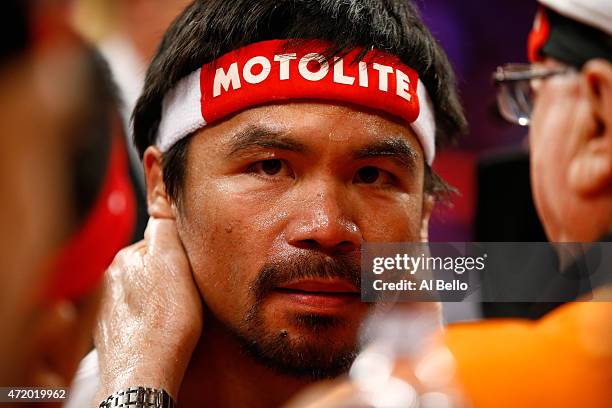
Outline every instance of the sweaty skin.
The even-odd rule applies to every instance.
[[[294,103],[253,108],[197,132],[188,143],[185,181],[178,202],[170,201],[164,189],[159,151],[151,146],[144,157],[148,188],[149,212],[154,218],[172,220],[192,271],[173,274],[171,282],[161,273],[138,274],[143,278],[156,281],[146,287],[195,287],[204,302],[203,319],[196,313],[183,313],[182,299],[170,301],[162,291],[149,289],[147,299],[132,299],[132,281],[119,279],[125,269],[119,256],[113,285],[121,287],[129,307],[112,315],[110,308],[102,314],[101,321],[133,320],[132,330],[147,325],[148,313],[131,317],[129,303],[136,303],[141,311],[149,301],[162,307],[161,316],[168,316],[168,325],[159,341],[148,344],[146,337],[123,339],[122,351],[115,352],[113,330],[101,331],[100,362],[129,350],[139,356],[120,379],[103,365],[102,398],[125,385],[144,384],[164,387],[185,406],[239,406],[266,407],[279,406],[315,378],[304,374],[315,369],[328,374],[347,363],[340,358],[354,354],[357,331],[370,306],[361,303],[349,264],[358,265],[361,242],[425,241],[431,204],[423,193],[424,161],[421,146],[408,126],[378,113],[322,103]],[[305,279],[302,273],[312,265],[331,268],[331,279]],[[123,256],[147,257],[147,242]],[[307,291],[340,291],[344,294],[314,294]],[[167,257],[162,249],[156,256],[161,260]],[[303,292],[297,293],[291,285],[297,284]],[[108,298],[110,306],[120,300]],[[123,363],[114,366],[115,374]],[[338,270],[333,265],[347,266]]]
[[[345,108],[320,105],[291,105],[253,109],[196,136],[190,143],[184,201],[178,212],[177,226],[192,266],[197,284],[212,313],[224,323],[237,330],[253,302],[248,287],[264,264],[300,256],[348,254],[358,261],[358,250],[362,241],[418,240],[421,224],[423,158],[410,169],[403,167],[391,156],[354,160],[355,153],[374,143],[399,137],[410,143],[415,155],[421,154],[414,136],[402,126],[377,116]],[[281,296],[272,296],[265,304],[263,311],[266,330],[282,330],[291,320],[291,304]],[[254,127],[277,133],[269,140],[282,141],[285,145],[274,148],[260,145],[275,144],[265,140],[255,141],[231,155],[237,133]],[[336,335],[351,342],[357,326],[365,311],[365,306],[357,305],[342,312],[348,323],[338,328]],[[382,170],[377,183],[365,184],[357,178],[359,169],[374,165]],[[276,174],[268,175],[262,167],[261,160],[277,160],[280,164]],[[347,142],[335,142],[328,137],[329,133],[352,135]],[[394,182],[391,177],[396,177],[402,181]]]

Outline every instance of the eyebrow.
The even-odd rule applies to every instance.
[[[354,159],[358,160],[361,159],[388,157],[395,161],[400,165],[412,171],[416,168],[418,154],[416,150],[406,141],[404,137],[397,136],[395,137],[389,137],[365,146],[358,150],[354,154]]]
[[[286,131],[276,128],[259,125],[252,125],[238,131],[234,134],[230,143],[230,152],[227,156],[233,156],[247,150],[255,148],[274,149],[291,151],[296,152],[305,152],[307,149],[305,145],[288,137]]]

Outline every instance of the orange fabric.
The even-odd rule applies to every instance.
[[[536,322],[508,319],[451,325],[447,332],[447,342],[457,361],[459,378],[466,394],[472,401],[474,408],[534,407],[543,408],[551,407],[558,408],[571,407],[612,408],[612,302],[594,302],[569,303]],[[601,298],[610,299],[612,295],[612,287],[600,292]]]

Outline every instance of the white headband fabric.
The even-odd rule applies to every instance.
[[[180,81],[163,99],[161,120],[158,130],[157,145],[163,154],[179,141],[197,131],[230,115],[252,107],[294,99],[309,100],[341,101],[386,112],[409,123],[422,146],[426,162],[431,166],[435,157],[435,140],[436,128],[433,104],[425,87],[415,71],[401,63],[397,57],[377,50],[370,51],[358,64],[355,59],[361,50],[353,50],[342,58],[336,58],[332,65],[323,56],[329,44],[321,41],[309,42],[307,46],[291,48],[286,40],[273,40],[249,45],[229,53],[195,71]]]

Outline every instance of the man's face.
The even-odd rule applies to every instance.
[[[43,322],[57,310],[55,303],[45,300],[41,295],[50,276],[49,263],[53,255],[66,242],[77,227],[72,185],[74,138],[73,128],[83,116],[82,107],[86,105],[90,93],[84,49],[77,41],[62,39],[48,43],[46,48],[39,52],[25,50],[22,54],[0,64],[0,122],[3,132],[0,142],[0,195],[3,199],[0,205],[0,223],[5,231],[0,237],[0,319],[3,323],[0,339],[0,384],[38,384],[52,378],[54,383],[70,378],[56,377],[58,367],[46,359],[53,348],[53,354],[62,356],[62,367],[76,366],[80,355],[64,355],[50,330],[42,330]],[[83,338],[72,338],[71,350],[75,350],[80,341],[89,342],[89,330],[83,330]],[[40,370],[44,370],[46,376],[40,377]],[[57,11],[51,11],[49,15],[58,15]]]
[[[564,203],[557,198],[562,197],[565,186],[564,178],[565,172],[559,168],[568,163],[569,159],[568,145],[579,125],[574,119],[576,109],[579,109],[578,88],[573,74],[555,76],[545,80],[531,81],[536,97],[530,132],[531,164],[532,168],[531,172],[535,202],[548,235],[551,239],[559,233],[553,227],[558,224],[557,220],[562,214]],[[549,62],[547,66],[556,66]]]
[[[598,122],[594,113],[588,91],[587,81],[579,72],[568,72],[532,82],[536,96],[530,132],[531,173],[535,203],[549,239],[553,241],[589,241],[597,239],[606,225],[607,210],[595,201],[578,193],[571,181],[572,164],[588,140],[597,133]],[[548,59],[543,63],[548,67],[561,67],[561,63]]]
[[[335,375],[346,368],[354,356],[358,329],[370,306],[360,302],[360,247],[362,242],[420,241],[427,222],[423,191],[424,161],[422,148],[409,127],[374,113],[336,105],[313,103],[292,103],[250,109],[197,133],[189,142],[185,179],[177,219],[177,224],[203,298],[214,316],[235,334],[258,360],[290,374]]]

